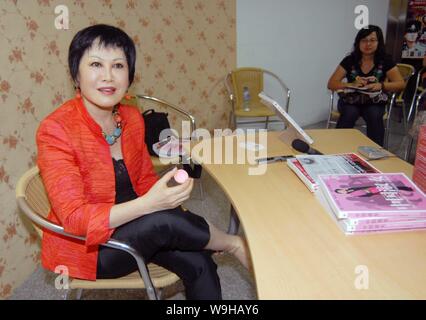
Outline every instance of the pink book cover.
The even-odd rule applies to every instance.
[[[424,192],[426,192],[426,124],[420,127],[416,152],[416,156],[414,165],[413,174],[413,180],[416,185]]]
[[[385,217],[426,217],[426,199],[424,194],[404,173],[379,173],[375,174],[353,174],[331,175],[319,175],[320,187],[335,214],[339,219],[348,218],[356,218],[380,216]]]

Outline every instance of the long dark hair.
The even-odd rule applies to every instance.
[[[360,43],[361,39],[365,38],[371,34],[371,33],[376,32],[377,37],[378,41],[378,45],[374,55],[374,60],[375,64],[376,64],[383,60],[386,54],[383,33],[381,28],[375,25],[370,25],[366,28],[364,28],[359,31],[356,36],[353,47],[353,52],[352,50],[351,55],[354,59],[356,63],[360,63],[362,56],[360,49]]]

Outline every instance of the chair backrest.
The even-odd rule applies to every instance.
[[[191,114],[180,107],[173,104],[165,100],[155,97],[146,95],[138,94],[128,95],[122,99],[122,103],[135,106],[142,112],[153,108],[157,112],[164,112],[169,114],[169,120],[172,128],[179,133],[180,137],[187,138],[184,134],[182,126],[183,122],[178,120],[183,118],[189,121],[189,134],[191,135],[196,129],[196,123],[195,118]]]
[[[47,218],[51,207],[47,195],[38,167],[35,166],[29,170],[20,178],[16,187],[16,197],[21,209],[32,222],[40,237],[42,236],[42,231],[39,227],[40,223],[39,222]],[[28,208],[21,203],[18,201],[24,201]]]
[[[415,73],[415,69],[412,65],[400,63],[397,63],[398,70],[399,70],[404,80],[406,85],[405,89],[400,92],[399,93],[397,97],[398,101],[402,99],[405,99],[407,95],[407,90],[409,86],[407,84],[410,79]]]
[[[412,65],[400,63],[398,63],[396,64],[402,76],[406,82],[407,82],[410,77],[415,74],[415,69]]]
[[[243,109],[243,93],[244,87],[247,87],[250,93],[251,101],[256,102],[260,101],[258,94],[263,91],[263,70],[258,68],[241,68],[231,71],[231,79],[232,87],[236,103],[235,104],[235,109]]]

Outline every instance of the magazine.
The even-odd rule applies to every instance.
[[[356,92],[360,93],[373,97],[380,95],[382,92],[382,90],[376,91],[369,91],[371,90],[367,87],[358,87],[354,85],[348,85],[346,89],[341,90],[345,93],[349,93]]]
[[[297,155],[296,158],[291,158],[287,160],[287,164],[298,176],[311,192],[315,192],[318,188],[318,176],[321,174],[346,174],[369,173],[376,173],[381,172],[361,157],[354,153],[345,153],[347,154],[325,155]]]
[[[426,198],[423,192],[403,173],[375,173],[370,174],[355,174],[323,175],[319,175],[320,189],[335,215],[339,219],[347,218],[351,219],[372,217],[411,218],[421,218],[426,219]]]
[[[296,173],[296,174],[308,188],[311,192],[315,192],[318,188],[318,184],[313,179],[306,171],[300,163],[296,158],[290,158],[288,159],[287,160],[287,164],[290,169],[292,169],[292,171]]]

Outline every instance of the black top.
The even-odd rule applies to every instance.
[[[115,204],[126,202],[134,199],[138,197],[134,190],[126,167],[123,159],[117,160],[113,158],[113,162],[115,175],[115,190],[116,188]]]
[[[340,66],[341,66],[347,71],[346,77],[348,82],[354,82],[356,77],[359,76],[364,77],[375,76],[378,82],[381,82],[385,80],[387,71],[388,71],[397,65],[395,63],[390,56],[386,55],[383,60],[376,65],[376,63],[371,70],[367,74],[363,73],[361,69],[359,64],[356,64],[352,56],[348,55],[340,62]]]

